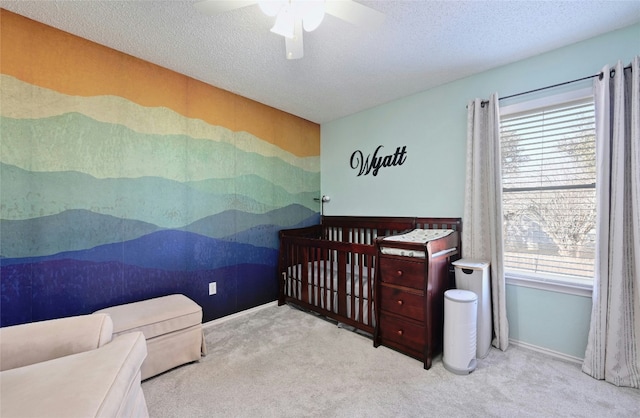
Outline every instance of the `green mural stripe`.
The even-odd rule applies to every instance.
[[[249,213],[261,214],[291,205],[298,205],[317,212],[320,206],[313,200],[320,192],[289,193],[282,188],[254,175],[232,179],[222,179],[188,183],[182,183],[155,177],[97,179],[89,175],[73,171],[48,173],[27,171],[7,164],[0,164],[2,183],[2,203],[0,207],[0,218],[8,220],[23,220],[58,214],[71,209],[85,210],[122,219],[142,221],[164,228],[181,228],[205,217],[231,210],[237,210]]]
[[[2,162],[33,171],[75,171],[85,173],[97,178],[132,178],[155,176],[182,182],[204,180],[213,178],[228,179],[246,175],[254,175],[264,178],[293,194],[318,189],[320,172],[310,172],[291,165],[276,157],[266,157],[256,153],[243,151],[228,143],[197,139],[184,135],[160,135],[142,134],[131,130],[124,126],[99,122],[77,113],[71,113],[42,119],[24,120],[1,117],[3,141],[0,147]]]
[[[138,133],[153,135],[186,135],[190,137],[229,143],[240,150],[259,154],[266,157],[276,157],[291,165],[306,171],[319,172],[320,168],[319,156],[307,157],[299,157],[247,132],[234,132],[224,127],[211,125],[199,119],[188,118],[170,109],[163,107],[145,107],[118,96],[103,96],[87,97],[66,95],[55,91],[26,83],[11,76],[1,74],[0,79],[0,89],[3,99],[3,105],[0,109],[0,115],[16,119],[42,119],[69,113],[80,113],[96,121],[112,125],[122,125]],[[94,172],[95,177],[110,177],[109,173],[102,175]]]

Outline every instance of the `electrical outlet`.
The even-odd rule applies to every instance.
[[[210,283],[209,284],[209,295],[215,295],[217,292],[217,284],[216,282],[212,282]]]

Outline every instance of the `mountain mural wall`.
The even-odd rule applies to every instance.
[[[320,195],[319,149],[319,126],[35,22],[0,9],[2,21],[0,136],[0,326],[93,312],[104,307],[180,292],[203,306],[204,322],[277,299],[278,230],[318,223],[320,206],[314,199]],[[208,282],[217,282],[217,295],[208,296]],[[118,80],[113,73],[127,74]]]

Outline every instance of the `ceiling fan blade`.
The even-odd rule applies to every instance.
[[[325,12],[347,22],[352,24],[374,28],[382,24],[385,19],[385,15],[378,11],[351,0],[327,0],[325,4]]]
[[[298,18],[294,23],[294,34],[293,38],[289,38],[285,37],[286,57],[288,59],[299,59],[304,56],[303,47],[303,36],[302,19]]]
[[[259,3],[257,0],[205,0],[194,4],[194,7],[201,12],[208,15],[213,15],[229,11],[248,6]]]

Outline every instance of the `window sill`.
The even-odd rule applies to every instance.
[[[531,288],[541,290],[567,294],[592,298],[593,285],[586,285],[582,284],[542,280],[538,280],[521,276],[511,273],[506,273],[505,278],[506,284],[516,286]]]

